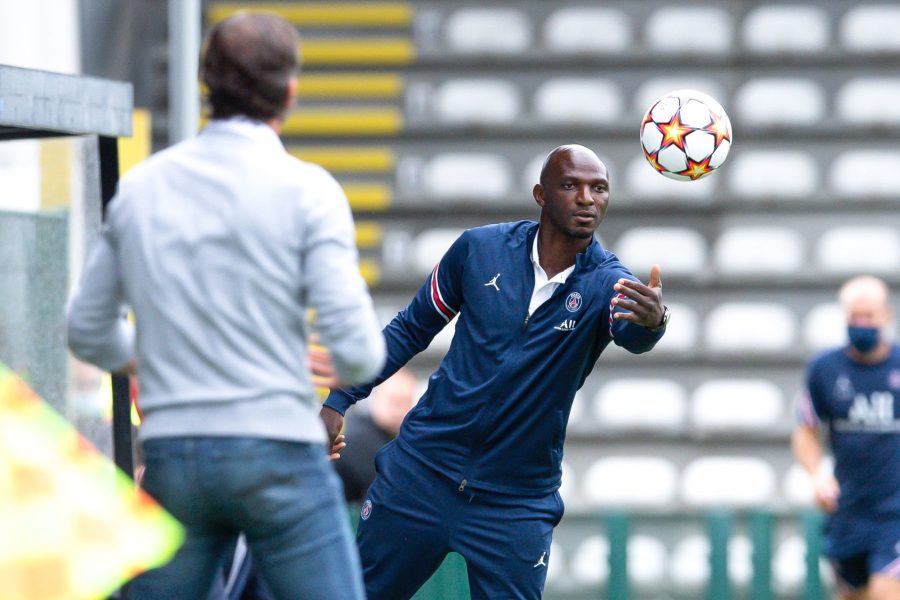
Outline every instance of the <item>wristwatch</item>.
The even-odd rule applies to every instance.
[[[671,314],[669,308],[664,305],[663,310],[663,314],[659,325],[654,328],[650,329],[651,332],[655,333],[665,329],[670,319]]]

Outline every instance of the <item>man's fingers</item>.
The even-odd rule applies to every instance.
[[[661,280],[660,278],[661,268],[659,264],[654,264],[651,268],[650,274],[649,285],[650,288],[661,288]]]

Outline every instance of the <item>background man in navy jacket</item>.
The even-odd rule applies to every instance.
[[[564,513],[559,491],[565,430],[572,401],[605,346],[613,342],[636,354],[650,350],[663,335],[669,315],[662,301],[659,266],[652,268],[649,285],[644,285],[592,237],[609,207],[609,179],[606,167],[590,149],[574,145],[556,148],[548,156],[532,195],[541,208],[540,223],[528,221],[491,225],[465,231],[452,245],[407,308],[400,312],[384,330],[389,355],[382,374],[368,385],[331,392],[321,415],[333,440],[340,432],[345,410],[429,345],[434,336],[458,314],[454,339],[438,370],[429,379],[427,391],[403,423],[399,436],[376,456],[377,476],[362,507],[358,539],[369,600],[396,600],[413,596],[451,550],[466,558],[472,598],[540,598],[545,583],[552,531]]]

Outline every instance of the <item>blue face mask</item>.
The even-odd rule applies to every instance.
[[[873,350],[879,344],[879,332],[878,328],[872,327],[864,327],[848,326],[848,334],[851,345],[861,353],[867,353]]]

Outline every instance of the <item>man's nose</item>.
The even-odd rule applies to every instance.
[[[590,186],[580,186],[576,195],[576,201],[582,204],[588,204],[592,205],[594,202]]]

